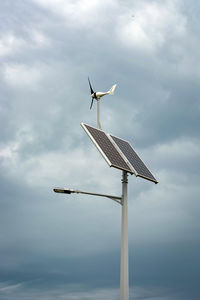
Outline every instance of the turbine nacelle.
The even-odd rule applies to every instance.
[[[96,93],[94,93],[90,96],[94,99],[97,99]]]
[[[113,95],[114,93],[115,87],[116,89],[116,84],[113,85],[109,91],[105,92],[94,92],[94,91],[91,85],[89,77],[88,76],[88,80],[90,88],[91,95],[92,99],[91,103],[90,108],[91,109],[93,105],[93,100],[96,99],[97,101],[102,97],[106,95]]]

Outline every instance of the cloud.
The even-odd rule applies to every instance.
[[[48,300],[55,299],[64,299],[62,298],[68,299],[85,300],[90,299],[101,300],[106,298],[107,300],[119,299],[119,289],[115,288],[106,288],[90,289],[86,286],[80,285],[61,284],[55,287],[48,286],[42,291],[34,287],[34,280],[33,282],[24,282],[20,284],[16,285],[6,284],[1,284],[2,287],[0,291],[6,300],[10,299],[9,296],[12,289],[15,289],[15,295],[12,295],[12,299],[16,300],[19,299],[30,299],[36,297],[40,298],[44,298]],[[149,287],[137,286],[136,285],[130,289],[130,299],[138,299],[136,300],[143,299],[174,300],[186,299],[181,291],[179,293],[175,293],[172,288],[163,288],[156,286],[147,286]],[[45,285],[45,282],[38,278],[35,282]]]
[[[184,138],[182,137],[167,143],[163,143],[159,145],[154,146],[151,153],[151,157],[150,162],[154,165],[158,164],[160,171],[164,170],[170,173],[175,172],[181,177],[185,175],[187,177],[189,173],[191,176],[195,176],[199,173],[195,163],[200,158],[198,149],[199,149],[199,139]],[[150,151],[149,147],[148,150],[143,151],[143,156],[147,161]],[[162,160],[165,155],[165,161]],[[162,168],[161,165],[159,165],[162,164]]]
[[[199,172],[198,168],[199,156],[199,27],[197,3],[193,1],[189,4],[179,1],[106,1],[41,1],[37,0],[25,2],[9,0],[1,3],[2,25],[0,35],[1,49],[0,96],[0,147],[1,229],[0,234],[1,276],[0,296],[4,299],[48,299],[71,298],[116,299],[119,295],[120,234],[120,205],[110,200],[80,195],[65,196],[53,193],[53,187],[58,186],[121,195],[121,172],[108,166],[79,125],[82,121],[96,127],[96,102],[90,112],[90,94],[87,78],[88,74],[96,90],[106,90],[116,82],[117,88],[114,96],[101,99],[101,122],[104,130],[129,141],[160,183],[156,185],[134,176],[129,176],[129,225],[130,283],[135,285],[130,298],[143,299],[199,299],[198,269],[199,265]]]
[[[104,2],[97,0],[92,1],[88,0],[78,1],[67,1],[59,0],[55,1],[49,0],[41,1],[43,0],[32,0],[37,4],[54,14],[56,14],[60,17],[64,18],[66,23],[70,26],[77,27],[87,27],[94,26],[101,19],[97,17],[97,14],[103,15],[110,10],[112,11],[116,6],[116,1],[110,0],[104,3]]]
[[[15,87],[22,87],[26,86],[26,88],[32,86],[34,86],[40,79],[40,74],[39,70],[34,67],[30,67],[25,65],[15,64],[13,65],[6,65],[4,68],[4,77],[7,83]]]
[[[186,20],[184,16],[177,10],[177,1],[165,1],[161,3],[153,1],[150,2],[142,1],[133,6],[132,11],[134,11],[134,16],[131,16],[130,12],[130,8],[128,8],[126,13],[121,16],[121,28],[120,33],[122,41],[128,46],[135,47],[140,49],[146,51],[154,52],[166,45],[170,34],[170,38],[175,37],[181,39],[186,33]]]
[[[31,29],[30,29],[27,31],[30,37],[30,40],[32,40],[33,44],[34,47],[38,47],[38,48],[50,46],[50,41],[48,37],[42,32],[37,29],[33,29],[35,28]]]
[[[18,38],[16,37],[11,33],[7,33],[3,36],[1,37],[0,42],[0,56],[4,56],[15,53],[15,52],[20,50],[24,45],[24,40],[22,38]]]
[[[49,287],[44,292],[39,291],[32,286],[33,282],[23,282],[25,283],[14,285],[9,284],[5,285],[1,284],[2,286],[0,289],[0,295],[2,294],[5,300],[9,299],[10,292],[15,288],[15,294],[13,299],[30,299],[35,297],[42,298],[44,297],[49,300],[54,299],[64,299],[62,298],[69,299],[75,299],[79,300],[79,299],[83,300],[92,299],[99,300],[105,297],[110,300],[118,298],[119,290],[115,289],[102,289],[104,288],[98,289],[88,290],[81,285],[67,285],[67,288],[65,285],[61,285],[56,288]],[[75,288],[76,292],[74,290]],[[42,280],[37,280],[40,281]],[[31,287],[31,292],[30,290]]]
[[[12,32],[8,31],[1,36],[0,41],[0,56],[4,57],[5,56],[13,56],[19,53],[29,49],[32,47],[39,48],[43,47],[48,46],[50,42],[48,38],[42,32],[37,29],[31,28],[33,29],[29,28],[24,31],[27,33],[27,37],[22,37]]]

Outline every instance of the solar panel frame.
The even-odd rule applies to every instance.
[[[131,165],[133,172],[137,177],[140,177],[153,182],[155,183],[159,183],[158,182],[150,171],[142,160],[133,148],[128,141],[122,140],[122,139],[109,134],[107,134],[113,142],[120,153],[122,153],[121,155],[125,156],[126,158],[129,162],[130,163],[129,166]],[[124,150],[122,145],[118,145],[121,143],[126,144],[126,151],[122,151]],[[130,151],[132,152],[131,155],[131,160],[130,158]],[[128,151],[129,153],[127,154],[128,153],[124,153]],[[135,160],[134,162],[132,161]]]
[[[128,172],[133,175],[133,169],[130,165],[130,164],[127,160],[120,152],[116,146],[110,138],[104,131],[83,123],[81,123],[81,125],[88,135],[96,147],[99,151],[110,167],[114,167],[121,170]],[[101,139],[104,139],[105,144],[101,142],[103,142],[103,141],[99,139],[99,143],[97,140],[97,135],[101,135]],[[109,150],[107,147],[108,145],[110,148]]]

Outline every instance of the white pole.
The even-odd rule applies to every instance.
[[[128,300],[129,298],[129,280],[128,259],[128,199],[127,195],[128,179],[128,175],[126,171],[123,171],[122,184],[122,211],[121,232],[121,251],[120,272],[120,300]]]
[[[98,98],[97,101],[97,128],[99,129],[103,129],[101,128],[100,119],[100,98]]]

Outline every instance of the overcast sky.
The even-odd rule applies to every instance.
[[[199,282],[200,274],[200,186],[200,84],[200,3],[196,0],[100,0],[5,0],[0,2],[0,214],[0,300],[52,300],[56,299],[97,300],[119,300],[120,234],[121,206],[108,199],[77,195],[64,196],[53,192],[53,187],[62,186],[90,191],[121,195],[121,171],[108,166],[80,126],[81,121],[96,127],[96,102],[90,111],[90,93],[87,79],[89,75],[95,91],[106,91],[116,82],[115,96],[107,96],[102,99],[101,122],[104,131],[129,141],[160,183],[158,185],[129,175],[129,243],[130,299],[175,300],[200,300]]]

